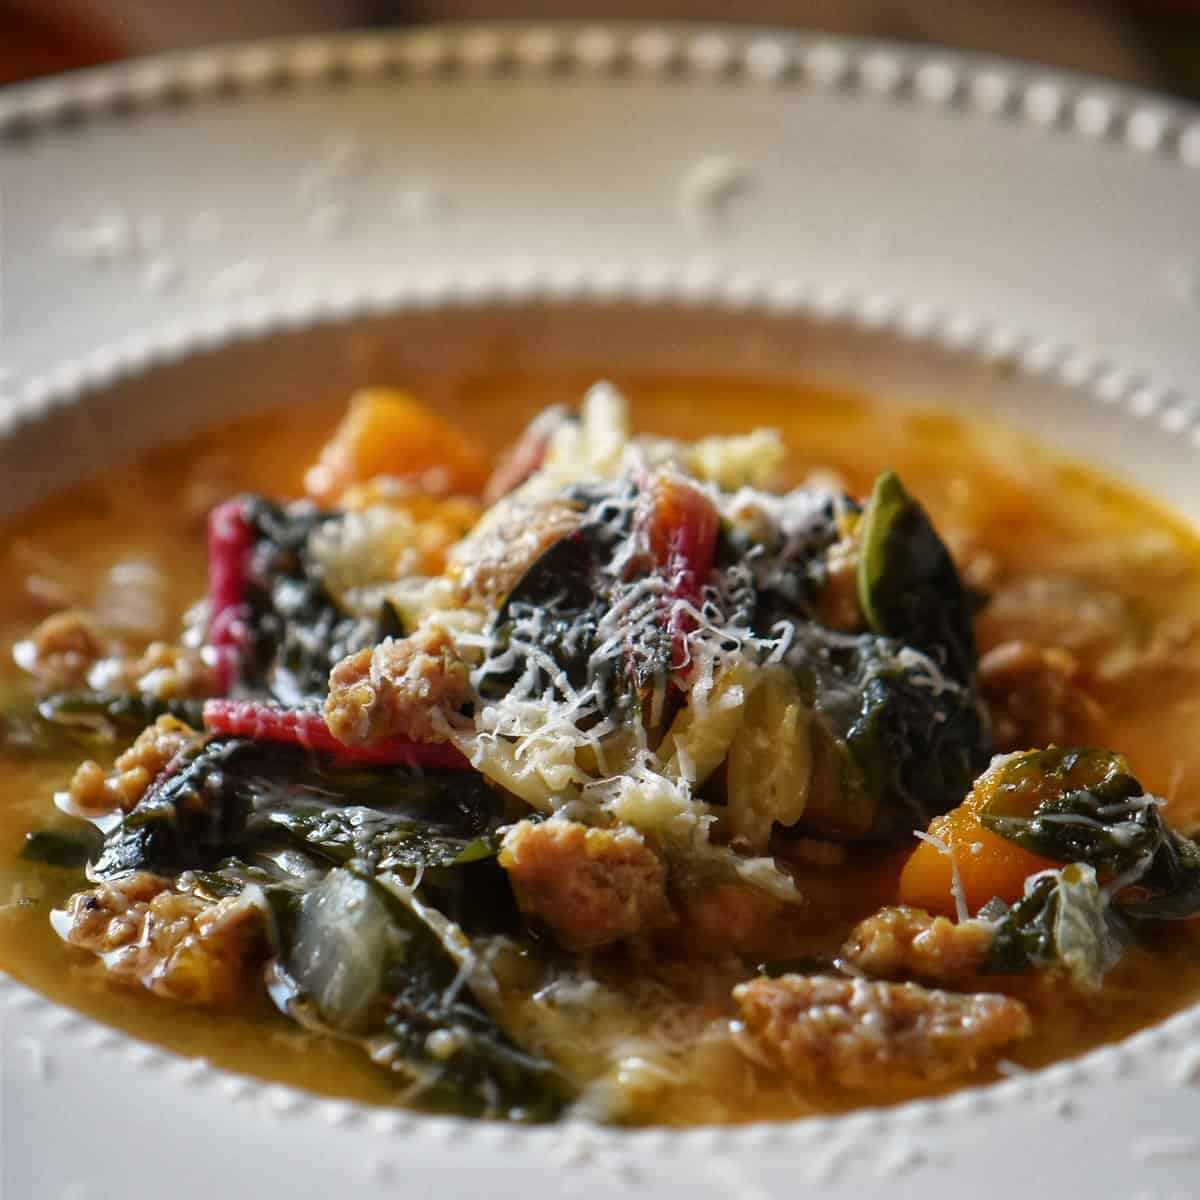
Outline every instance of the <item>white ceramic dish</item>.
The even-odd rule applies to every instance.
[[[12,514],[106,456],[120,455],[238,411],[402,377],[415,366],[614,365],[781,373],[1002,416],[1105,465],[1199,520],[1200,114],[1160,98],[1016,66],[882,45],[740,30],[505,26],[277,43],[143,62],[0,93],[0,511]],[[2,1193],[6,1200],[284,1196],[519,1195],[534,1189],[589,1199],[625,1192],[673,1196],[922,1195],[1187,1195],[1200,1160],[1200,1009],[1084,1059],[942,1100],[794,1124],[682,1132],[507,1128],[355,1107],[244,1079],[140,1045],[0,978],[3,1021]]]

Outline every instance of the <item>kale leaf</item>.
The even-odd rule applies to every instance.
[[[1148,920],[1184,919],[1200,913],[1200,847],[1167,826],[1162,817],[1160,800],[1146,794],[1123,756],[1100,748],[1050,748],[1012,756],[992,769],[981,783],[990,791],[979,819],[985,828],[1051,861],[1086,864],[1107,881],[1117,905],[1127,917]]]
[[[111,878],[133,870],[149,870],[163,875],[212,865],[216,859],[243,845],[252,798],[236,784],[240,767],[258,755],[256,744],[239,740],[214,740],[185,754],[173,769],[159,776],[132,811],[128,812],[105,838],[104,846],[92,870],[98,879]]]
[[[810,955],[792,958],[767,960],[757,963],[757,974],[771,978],[778,978],[788,975],[825,975],[837,973],[839,968],[837,959],[816,955]]]
[[[1172,830],[1164,828],[1164,835],[1144,872],[1117,896],[1122,912],[1132,919],[1145,920],[1176,920],[1192,918],[1200,914],[1200,846]]]
[[[1097,988],[1106,972],[1119,960],[1130,933],[1090,866],[1078,863],[1059,870],[1039,873],[1027,880],[1025,894],[1011,909],[996,901],[979,916],[997,921],[996,931],[984,970],[991,972],[1009,972],[1057,966],[1066,970],[1077,984],[1085,988]]]
[[[483,783],[472,783],[467,790],[479,796],[479,807],[464,821],[455,820],[456,814],[430,819],[419,819],[406,812],[355,805],[340,807],[315,802],[291,801],[273,807],[261,806],[256,813],[256,826],[265,834],[276,829],[339,863],[359,860],[375,870],[424,867],[429,868],[458,867],[496,856],[499,850],[500,805],[497,798]]]
[[[248,637],[239,657],[239,690],[256,695],[266,695],[290,707],[325,695],[330,669],[350,652],[376,643],[395,620],[395,614],[384,611],[379,622],[343,614],[324,586],[321,570],[309,552],[309,539],[316,529],[342,519],[341,513],[320,510],[307,501],[280,505],[254,495],[243,501],[243,517],[254,538],[248,566],[244,602],[248,610]]]
[[[731,625],[752,629],[757,636],[771,639],[776,623],[816,619],[816,598],[828,580],[827,550],[839,539],[839,514],[855,517],[860,507],[849,497],[800,489],[779,498],[781,513],[766,542],[747,529],[725,522],[719,532],[714,554],[715,580]]]
[[[202,728],[203,699],[162,698],[135,692],[91,691],[74,691],[53,694],[41,700],[37,707],[38,716],[50,725],[67,729],[94,730],[98,728],[110,730],[113,737],[134,737],[161,716],[169,715],[195,728]]]
[[[462,969],[432,930],[411,911],[402,952],[387,965],[384,988],[388,998],[384,1025],[403,1062],[416,1070],[421,1081],[420,1097],[425,1103],[479,1115],[502,1116],[512,1120],[531,1122],[553,1120],[560,1112],[568,1093],[563,1079],[551,1063],[519,1048],[483,1008],[460,975]]]
[[[869,633],[855,637],[829,634],[811,626],[800,630],[788,660],[812,698],[820,735],[814,744],[817,772],[805,821],[828,835],[843,838],[883,838],[905,835],[960,802],[988,758],[986,731],[974,689],[931,677],[928,662],[894,640]]]
[[[929,656],[950,676],[964,684],[973,677],[976,659],[971,602],[949,553],[922,506],[909,495],[895,474],[886,472],[879,476],[863,515],[858,577],[859,603],[872,631],[897,639]]]
[[[671,668],[671,637],[653,621],[630,622],[631,638],[601,653],[600,624],[610,609],[618,579],[610,570],[623,542],[629,538],[635,492],[631,483],[578,486],[567,498],[587,514],[580,526],[551,545],[528,567],[501,604],[492,625],[493,649],[481,674],[480,692],[491,700],[509,692],[519,680],[530,693],[564,697],[563,680],[574,690],[592,688],[602,712],[635,713],[640,700]],[[527,646],[537,646],[537,656],[529,656]]]
[[[494,650],[482,676],[481,694],[494,699],[508,692],[523,675],[531,691],[562,695],[561,677],[577,690],[587,686],[592,676],[591,658],[606,603],[601,590],[601,547],[594,530],[584,527],[553,543],[524,573],[503,602],[493,622]],[[537,661],[530,663],[522,647],[535,643],[539,652]],[[553,662],[556,671],[548,673],[538,662]]]
[[[1146,796],[1122,755],[1096,748],[1051,748],[1024,753],[996,766],[981,783],[989,791],[980,819],[982,826],[1042,857],[1061,862],[1084,862],[1106,875],[1121,875],[1155,852],[1166,833],[1156,801]]]

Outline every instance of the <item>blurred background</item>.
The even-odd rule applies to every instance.
[[[499,4],[483,0],[0,0],[0,84],[158,50],[278,34],[414,24],[440,20],[528,18],[606,18],[685,19],[768,23],[828,31],[889,37],[1007,55],[1146,85],[1200,100],[1200,0],[610,0],[606,3],[554,0]]]

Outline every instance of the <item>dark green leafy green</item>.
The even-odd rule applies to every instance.
[[[971,602],[951,557],[922,506],[909,495],[896,475],[887,471],[878,477],[863,515],[858,575],[859,603],[872,631],[894,638],[928,655],[950,676],[964,684],[973,677],[976,661]]]
[[[1102,749],[1053,747],[1023,754],[992,770],[986,782],[990,792],[980,820],[984,827],[1042,857],[1061,862],[1085,862],[1103,875],[1121,875],[1155,852],[1166,833],[1156,801],[1144,795],[1142,787],[1130,773],[1124,757]]]
[[[69,729],[88,730],[99,727],[109,729],[116,736],[134,737],[162,715],[169,715],[197,729],[202,727],[203,699],[161,698],[139,693],[75,691],[55,694],[40,701],[37,707],[38,715],[49,724]]]
[[[999,901],[993,901],[979,913],[981,917],[995,919],[999,922],[985,966],[987,972],[1017,972],[1052,964],[1057,958],[1054,936],[1054,922],[1058,899],[1058,881],[1054,873],[1046,873],[1027,887],[1026,894],[1010,907]]]
[[[802,957],[762,961],[756,967],[758,973],[769,978],[778,978],[789,974],[806,975],[835,974],[838,970],[836,960],[814,955]]]
[[[315,530],[344,519],[341,513],[321,510],[306,501],[279,505],[256,495],[244,498],[242,513],[254,539],[247,572],[244,602],[248,608],[247,641],[239,654],[238,685],[241,691],[268,696],[290,707],[325,696],[330,669],[346,655],[403,630],[397,614],[391,605],[382,605],[378,621],[358,618],[342,613],[325,587],[320,567],[310,554],[309,539]]]
[[[401,953],[388,964],[384,986],[388,999],[384,1025],[403,1062],[415,1067],[421,1080],[421,1098],[426,1104],[528,1122],[553,1120],[560,1112],[568,1092],[562,1075],[547,1061],[527,1053],[513,1043],[480,1004],[461,975],[461,967],[429,926],[410,909]]]
[[[398,639],[404,638],[407,634],[402,617],[393,603],[387,600],[383,600],[380,605],[379,614],[376,621],[375,637],[378,642],[392,637]]]
[[[98,737],[94,730],[83,730],[53,725],[42,718],[34,704],[23,704],[0,714],[0,750],[7,754],[38,757],[61,754],[68,750],[111,739]]]
[[[548,1121],[558,1116],[569,1093],[563,1077],[549,1062],[520,1050],[479,1002],[462,962],[446,948],[445,937],[420,903],[404,901],[375,881],[338,869],[305,898],[295,935],[276,968],[275,1002],[298,1019],[361,1039],[376,1058],[413,1080],[412,1100],[429,1108],[522,1121]]]
[[[616,579],[609,569],[628,530],[634,492],[624,483],[617,492],[582,487],[570,498],[589,513],[579,528],[555,542],[530,565],[505,598],[492,624],[493,648],[481,673],[480,693],[488,699],[506,694],[520,680],[529,693],[562,698],[561,679],[575,689],[592,688],[604,713],[636,708],[637,698],[670,670],[671,637],[653,622],[639,622],[627,643],[609,645],[607,653],[600,653],[599,625],[611,606]],[[536,660],[530,661],[529,646],[537,647]],[[552,662],[556,670],[548,672],[541,664]]]
[[[905,836],[961,801],[987,759],[989,748],[977,698],[972,688],[932,677],[929,662],[898,642],[869,633],[856,637],[829,635],[811,626],[799,630],[789,661],[813,703],[820,733],[814,743],[816,776],[805,822],[829,835],[846,838]]]
[[[860,510],[851,497],[830,495],[814,507],[811,493],[799,491],[801,516],[798,527],[784,520],[767,541],[760,541],[748,530],[725,523],[719,532],[713,556],[719,588],[732,625],[752,629],[759,637],[770,638],[777,623],[816,619],[818,597],[828,581],[827,551],[840,537],[840,516],[854,517]]]
[[[484,933],[511,928],[517,916],[507,878],[494,860],[506,805],[479,777],[458,772],[421,775],[401,769],[344,771],[322,763],[297,748],[218,738],[198,749],[153,785],[140,804],[108,835],[93,870],[101,879],[139,868],[169,875],[189,871],[189,888],[215,900],[253,882],[267,894],[283,949],[272,994],[286,1012],[320,1028],[362,1040],[373,1055],[411,1078],[421,1103],[434,1107],[519,1120],[547,1120],[558,1114],[568,1091],[554,1067],[518,1048],[483,1008],[431,922],[452,919],[462,930]],[[401,867],[415,869],[425,904],[406,904],[374,881],[376,875]]]
[[[191,754],[176,770],[157,779],[140,802],[109,834],[94,870],[103,879],[135,868],[163,873],[206,868],[227,855],[261,855],[296,843],[332,865],[357,860],[369,870],[460,867],[493,856],[498,849],[497,830],[507,820],[504,800],[477,774],[460,772],[416,772],[407,768],[339,769],[298,747],[238,739],[215,739]]]
[[[500,798],[478,777],[449,774],[439,781],[440,802],[422,808],[426,815],[416,816],[410,800],[407,810],[323,806],[299,800],[257,809],[252,819],[260,847],[273,845],[281,833],[301,849],[332,865],[353,865],[356,870],[377,873],[406,869],[421,871],[421,894],[428,902],[471,933],[509,932],[520,923],[507,876],[495,860],[500,848],[500,828],[510,819]]]
[[[1086,864],[1112,884],[1115,902],[1126,916],[1149,920],[1185,919],[1200,913],[1200,847],[1168,827],[1162,818],[1160,802],[1145,793],[1123,756],[1100,748],[1049,748],[1015,756],[992,770],[982,783],[990,790],[980,821],[986,828],[1038,855],[1054,861]]]
[[[52,694],[36,702],[19,706],[0,716],[0,746],[7,752],[41,756],[59,754],[71,749],[118,746],[128,742],[161,715],[169,714],[198,729],[202,720],[203,700],[163,699],[139,693],[79,690]]]
[[[596,581],[598,545],[593,531],[586,527],[557,540],[528,567],[506,597],[495,617],[495,628],[502,628],[512,620],[515,608],[522,605],[543,607],[564,612],[580,612],[590,607],[596,599]]]
[[[82,868],[99,852],[103,839],[99,831],[90,825],[81,823],[77,826],[68,829],[35,831],[27,834],[21,856],[28,861],[61,868]]]
[[[453,980],[439,963],[425,955],[422,948],[413,943],[403,976],[398,968],[392,971],[389,980],[400,984],[386,1021],[387,1032],[400,1052],[400,1061],[418,1069],[421,1084],[416,1098],[431,1107],[528,1123],[550,1122],[560,1114],[570,1093],[563,1076],[551,1063],[519,1048],[471,998],[462,992],[448,1004],[440,998]],[[430,1051],[439,1036],[446,1038],[446,1050]]]
[[[258,811],[266,826],[285,831],[306,845],[318,849],[337,862],[359,860],[378,870],[425,867],[433,868],[461,866],[495,856],[499,850],[499,807],[493,793],[487,792],[486,785],[471,786],[482,802],[474,820],[438,825],[393,812],[359,806],[341,807],[292,803]],[[481,824],[486,827],[477,834],[473,831]]]
[[[1133,920],[1184,920],[1200,915],[1200,849],[1195,842],[1165,828],[1164,835],[1143,873],[1119,893],[1117,900],[1123,913]]]
[[[1045,871],[1026,882],[1026,895],[1009,909],[998,901],[979,915],[998,922],[984,971],[1002,973],[1057,966],[1067,971],[1078,985],[1088,988],[1098,987],[1105,973],[1118,961],[1130,936],[1128,927],[1097,880],[1094,870],[1083,864],[1072,864],[1058,871]]]
[[[234,783],[247,761],[254,761],[259,752],[255,743],[236,740],[214,740],[185,754],[174,769],[158,777],[134,809],[126,814],[106,837],[103,849],[93,868],[98,879],[110,878],[136,869],[166,874],[211,866],[215,860],[243,845],[253,798]]]

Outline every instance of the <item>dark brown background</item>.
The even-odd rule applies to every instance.
[[[155,50],[269,35],[354,27],[400,26],[436,20],[526,18],[707,20],[762,23],[889,37],[1003,54],[1147,85],[1200,100],[1200,0],[735,0],[610,0],[606,3],[533,0],[515,5],[481,0],[87,0],[0,0],[0,84]]]

